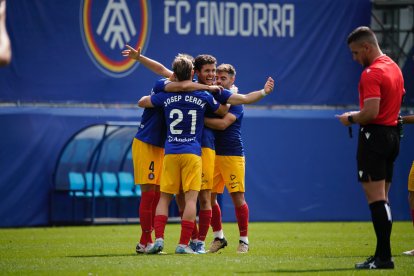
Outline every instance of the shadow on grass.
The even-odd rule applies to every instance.
[[[130,254],[110,254],[92,255],[73,255],[67,256],[65,257],[72,258],[88,258],[105,257],[124,257],[133,256],[137,256],[137,254],[132,253]]]
[[[160,252],[157,254],[138,254],[134,253],[126,254],[110,254],[92,255],[73,255],[67,256],[65,257],[72,258],[87,258],[106,257],[119,257],[138,256],[154,256],[167,255],[171,255],[171,254],[164,252]],[[184,255],[186,254],[182,254],[180,255]]]
[[[354,256],[321,256],[321,258],[332,259],[341,259],[346,258],[357,259],[361,259],[365,260],[367,259],[367,255],[362,255],[358,256],[352,255]]]
[[[273,269],[265,271],[252,271],[234,272],[237,274],[250,274],[269,273],[300,273],[319,272],[331,272],[350,271],[355,271],[355,269],[353,268],[332,268],[328,269],[299,269],[301,270],[295,269]]]

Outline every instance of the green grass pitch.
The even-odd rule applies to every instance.
[[[248,254],[237,254],[238,234],[237,223],[225,223],[223,227],[230,245],[217,254],[191,255],[177,255],[173,253],[179,238],[180,224],[168,224],[166,228],[165,249],[166,255],[136,255],[135,248],[140,230],[139,225],[119,225],[101,226],[0,229],[0,275],[26,275],[30,274],[43,275],[175,275],[261,275],[268,274],[291,275],[376,275],[381,274],[404,275],[414,275],[414,257],[404,256],[402,252],[414,248],[414,231],[411,222],[394,222],[392,237],[392,248],[396,269],[389,271],[385,270],[371,271],[356,271],[353,267],[356,262],[362,261],[374,252],[375,238],[372,225],[368,222],[282,223],[250,223],[249,228],[250,250]],[[211,242],[212,238],[210,229],[207,243]]]

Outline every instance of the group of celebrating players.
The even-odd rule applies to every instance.
[[[136,253],[156,254],[164,250],[164,232],[168,217],[169,205],[175,194],[181,217],[181,234],[175,254],[202,254],[207,252],[214,253],[228,245],[222,228],[220,207],[217,201],[217,194],[222,194],[225,185],[231,196],[234,206],[240,234],[239,242],[236,253],[247,253],[249,248],[248,232],[249,210],[244,196],[245,190],[245,160],[240,128],[243,115],[243,104],[249,104],[258,101],[273,91],[275,81],[269,76],[263,89],[246,94],[238,94],[237,87],[234,86],[236,71],[231,64],[223,64],[217,67],[216,59],[210,55],[199,55],[194,59],[188,55],[180,54],[174,59],[171,71],[160,63],[141,54],[139,49],[135,49],[127,45],[122,54],[138,61],[152,71],[164,77],[157,81],[150,95],[139,99],[138,106],[145,108],[140,125],[132,146],[135,182],[141,185],[142,194],[139,210],[140,223],[142,231],[141,238],[136,248]],[[215,237],[208,250],[206,250],[205,240],[211,224]],[[196,221],[197,201],[199,205],[199,219],[198,228]],[[197,82],[193,82],[194,72],[197,76]],[[152,238],[153,228],[155,232],[155,243]]]

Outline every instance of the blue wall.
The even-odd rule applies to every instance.
[[[350,139],[348,135],[348,129],[340,124],[334,117],[335,114],[341,114],[342,110],[314,110],[310,111],[290,110],[280,110],[264,111],[248,110],[242,128],[246,151],[247,174],[246,179],[247,184],[246,198],[249,204],[252,220],[263,221],[366,220],[370,219],[368,208],[362,189],[357,181],[356,162],[357,126],[353,127],[354,138]],[[394,218],[398,220],[409,219],[409,210],[407,200],[407,178],[414,157],[414,127],[407,126],[405,132],[406,137],[402,141],[400,155],[395,166],[395,175],[390,197]],[[226,204],[224,211],[226,220],[235,220],[233,209],[229,200],[225,200]]]
[[[144,54],[162,62],[169,68],[175,54],[187,53],[195,56],[206,53],[216,56],[219,63],[231,63],[236,67],[238,74],[237,84],[244,92],[262,87],[268,75],[274,77],[281,93],[263,100],[262,104],[354,104],[357,100],[357,95],[350,92],[358,80],[361,67],[352,61],[351,54],[346,44],[346,37],[357,26],[369,24],[371,7],[370,0],[283,0],[273,1],[269,0],[195,1],[190,0],[170,1],[128,0],[101,1],[85,0],[72,1],[56,0],[30,1],[24,0],[13,0],[7,2],[7,24],[12,45],[13,56],[11,66],[0,69],[0,101],[59,102],[71,101],[78,102],[130,103],[147,94],[154,83],[154,75],[141,65],[121,56],[125,43],[142,48]],[[121,3],[117,6],[110,6],[111,2]],[[118,26],[111,25],[113,18]],[[130,18],[133,26],[126,24]]]
[[[341,110],[255,110],[246,108],[242,131],[246,149],[246,198],[249,204],[251,221],[299,221],[342,220],[369,220],[370,216],[360,185],[357,181],[355,163],[356,138],[348,138],[348,130],[333,117]],[[52,176],[59,152],[69,138],[77,131],[91,124],[109,121],[138,121],[141,110],[131,109],[33,108],[0,108],[0,142],[2,146],[0,161],[1,172],[0,177],[0,187],[3,192],[0,197],[0,226],[21,226],[48,225],[50,217],[50,200],[53,189]],[[402,142],[401,153],[395,167],[395,176],[391,194],[391,200],[394,218],[398,220],[409,219],[409,210],[407,202],[407,178],[414,154],[414,127],[406,127],[405,138]],[[225,194],[223,201],[223,220],[228,221],[236,221],[230,198]]]

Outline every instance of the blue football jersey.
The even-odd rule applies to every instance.
[[[160,147],[164,147],[166,136],[166,131],[165,120],[162,108],[145,108],[141,118],[141,121],[136,134],[135,138],[146,143]],[[162,78],[157,81],[154,86],[151,92],[151,95],[157,94],[163,90],[166,84],[170,82],[167,78]]]
[[[202,147],[207,148],[209,148],[215,150],[215,137],[214,132],[211,128],[205,127],[203,132],[202,139]],[[222,92],[214,93],[212,93],[213,97],[220,103],[222,104],[226,104],[228,99],[231,95],[232,93],[228,90],[224,89]],[[205,116],[211,118],[217,118],[218,116],[212,112],[208,110],[207,109]]]
[[[176,154],[191,153],[201,156],[201,141],[204,124],[204,117],[206,110],[216,111],[220,105],[213,97],[211,94],[205,91],[193,91],[195,92],[183,93],[171,93],[163,92],[152,95],[151,100],[152,104],[157,107],[163,107],[165,119],[167,127],[167,138],[165,144],[165,154]]]
[[[232,94],[232,92],[231,91],[227,89],[223,89],[223,91],[219,92],[213,93],[214,98],[220,103],[222,104],[226,104],[228,100],[228,99]]]
[[[212,129],[205,126],[204,127],[202,135],[202,141],[201,146],[204,148],[209,148],[213,150],[215,150],[215,137],[213,129]]]
[[[232,156],[244,156],[244,151],[243,144],[241,136],[241,125],[243,117],[244,112],[243,105],[232,105],[228,112],[233,114],[236,118],[236,121],[234,122],[228,127],[224,130],[214,130],[215,138],[215,149],[217,155]]]

